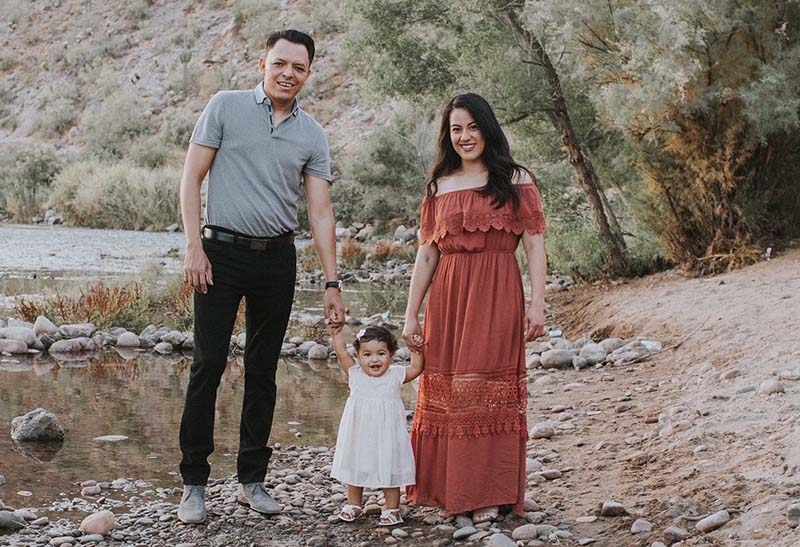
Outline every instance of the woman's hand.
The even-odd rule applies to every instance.
[[[402,335],[409,349],[414,352],[421,353],[423,348],[424,339],[421,333],[419,322],[416,318],[411,319],[406,319]]]
[[[544,316],[544,306],[531,303],[526,312],[524,319],[524,339],[526,343],[534,340],[543,333],[545,317]]]

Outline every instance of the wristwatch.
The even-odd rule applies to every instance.
[[[327,280],[325,284],[325,289],[334,288],[338,289],[340,292],[342,289],[342,281],[340,280]]]

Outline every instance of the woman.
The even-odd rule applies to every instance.
[[[526,455],[526,396],[525,343],[536,338],[543,331],[546,260],[542,233],[545,228],[540,196],[527,170],[512,159],[507,140],[489,104],[481,96],[470,93],[454,97],[443,112],[438,142],[438,154],[422,206],[419,248],[412,277],[403,335],[410,348],[421,352],[423,335],[426,370],[421,378],[412,432],[412,444],[416,460],[416,485],[408,488],[408,498],[417,505],[438,506],[450,514],[472,512],[473,522],[493,521],[501,505],[510,505],[517,514],[523,511]],[[526,253],[533,300],[525,311],[523,287],[515,251],[521,238]],[[422,334],[418,320],[419,308],[430,287]]]

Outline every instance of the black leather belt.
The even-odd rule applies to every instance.
[[[271,238],[259,238],[224,230],[211,226],[204,226],[201,233],[204,239],[226,243],[253,250],[257,250],[261,251],[285,247],[293,243],[294,239],[294,233],[290,232]]]

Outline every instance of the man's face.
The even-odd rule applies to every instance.
[[[268,51],[266,58],[259,59],[259,67],[264,77],[264,88],[271,101],[284,104],[291,103],[303,87],[310,74],[310,64],[308,52],[304,45],[291,42],[282,38]]]

